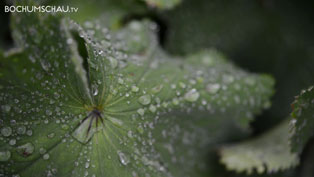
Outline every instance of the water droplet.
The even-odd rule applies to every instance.
[[[144,95],[140,97],[139,97],[138,101],[143,105],[148,105],[151,101],[151,96],[149,95]]]
[[[131,88],[131,91],[134,92],[138,92],[139,90],[140,89],[136,86],[134,84]]]
[[[118,154],[120,161],[123,165],[127,165],[130,161],[129,159],[123,152],[119,151],[118,150]]]
[[[1,130],[1,134],[6,137],[10,136],[12,134],[12,130],[11,127],[3,127]]]
[[[39,151],[40,154],[45,154],[46,153],[46,149],[42,148],[40,148]]]
[[[200,95],[199,92],[198,93],[196,89],[191,89],[191,90],[187,92],[184,96],[184,99],[190,102],[194,102],[197,101]]]
[[[129,138],[133,138],[133,133],[130,129],[128,132],[128,136]]]
[[[54,97],[55,99],[59,99],[60,98],[60,94],[59,94],[56,92],[54,92]]]
[[[0,151],[0,162],[7,161],[9,160],[11,156],[11,152],[9,151]]]
[[[216,84],[207,84],[206,89],[208,92],[214,94],[218,92],[220,88],[220,86],[217,82]]]
[[[68,42],[66,43],[70,45],[73,44],[73,39],[72,38],[68,38],[66,42]]]
[[[149,110],[153,113],[155,113],[157,109],[156,106],[152,105],[150,105]]]
[[[69,125],[65,124],[62,124],[61,127],[63,130],[68,130],[69,129]]]
[[[109,60],[112,68],[115,69],[118,65],[118,60],[112,57],[110,57]]]
[[[179,86],[184,89],[185,87],[186,89],[186,84],[182,82],[181,83],[180,81]]]
[[[32,132],[33,134],[32,130],[27,130],[26,133],[28,136],[32,136]]]
[[[179,103],[179,99],[177,98],[173,98],[172,101],[173,105],[178,105]],[[165,105],[164,107],[166,108]]]
[[[137,127],[137,131],[141,134],[145,133],[144,132],[144,130],[142,126],[141,125]]]
[[[9,142],[10,145],[13,146],[16,144],[16,139],[11,139]]]
[[[145,111],[143,108],[139,108],[137,111],[138,114],[142,116],[144,115]]]
[[[295,125],[297,123],[297,119],[293,119],[289,122],[293,125]]]
[[[163,85],[160,85],[153,87],[151,90],[153,94],[159,93],[161,91],[163,87]]]
[[[14,99],[14,101],[16,104],[20,102],[19,101],[18,99]]]
[[[49,71],[50,67],[51,67],[50,63],[45,60],[40,60],[41,65],[43,69],[43,70],[48,71]]]
[[[50,157],[51,156],[47,153],[43,155],[43,159],[46,160],[48,160]]]
[[[56,102],[52,99],[50,99],[49,103],[52,104],[54,104]]]
[[[8,113],[9,111],[10,113],[11,107],[10,105],[9,105],[2,105],[1,107],[3,111]]]
[[[86,169],[89,168],[90,164],[91,163],[87,162],[86,161],[85,166]]]
[[[24,126],[19,126],[17,129],[17,134],[23,135],[23,133],[24,135],[26,131],[26,127]]]
[[[29,156],[30,155],[34,152],[34,148],[33,144],[29,143],[27,143],[23,145],[17,147],[17,152],[21,155],[25,157]]]
[[[124,82],[125,81],[121,78],[118,78],[118,82],[119,84],[123,84]]]
[[[96,85],[92,85],[92,92],[93,96],[97,96],[98,94],[98,86]]]
[[[51,116],[52,115],[52,111],[48,109],[45,111],[45,112],[47,116]]]

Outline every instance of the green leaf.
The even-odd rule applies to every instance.
[[[124,29],[112,34],[97,21],[85,23],[83,27],[70,20],[58,16],[31,13],[27,14],[14,14],[12,23],[15,41],[21,49],[1,57],[0,97],[1,111],[0,172],[5,175],[17,174],[21,176],[140,176],[202,176],[200,172],[206,170],[206,157],[208,146],[228,139],[222,126],[230,127],[229,131],[246,130],[254,115],[269,106],[269,98],[272,94],[273,81],[269,76],[252,74],[243,71],[227,61],[221,54],[214,50],[205,50],[182,59],[169,56],[160,49],[155,35],[156,25],[149,22],[132,22]],[[78,54],[76,43],[71,36],[71,31],[77,31],[85,41],[88,58],[83,60]]]
[[[221,162],[226,165],[227,169],[232,170],[239,172],[246,172],[251,175],[255,170],[259,173],[268,173],[277,172],[280,170],[284,170],[296,166],[299,162],[298,154],[290,152],[289,139],[289,121],[284,121],[283,123],[269,131],[259,137],[233,145],[226,146],[221,148],[220,152],[221,156]]]
[[[292,116],[290,121],[291,125],[291,139],[290,137],[292,151],[300,153],[303,149],[306,144],[313,135],[314,133],[313,128],[314,130],[314,121],[313,123],[312,119],[314,116],[314,91],[313,86],[309,88],[301,91],[300,95],[298,95],[292,105],[293,109]]]
[[[173,8],[177,5],[181,3],[181,0],[144,0],[148,6],[152,7],[156,7],[162,9],[169,9]]]
[[[160,13],[164,17],[163,19],[167,25],[165,48],[172,53],[176,55],[188,54],[203,48],[215,47],[231,58],[237,64],[242,67],[254,72],[263,72],[271,74],[276,79],[276,93],[272,100],[272,107],[266,112],[254,124],[255,129],[260,132],[277,124],[291,113],[290,105],[293,100],[293,96],[297,95],[301,89],[306,88],[314,83],[314,71],[312,67],[314,64],[314,55],[308,52],[307,48],[314,38],[314,33],[310,30],[305,30],[313,27],[311,14],[312,10],[306,7],[312,6],[310,2],[300,5],[296,0],[288,4],[283,0],[273,1],[272,6],[274,13],[269,13],[270,6],[258,1],[250,1],[236,0],[232,1],[224,0],[185,0],[176,8]],[[291,41],[286,41],[286,36],[290,36]],[[294,62],[297,57],[299,62]]]

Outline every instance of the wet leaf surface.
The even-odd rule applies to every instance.
[[[290,135],[291,133],[291,138],[290,138],[292,150],[295,152],[301,153],[303,149],[306,144],[314,134],[313,127],[314,129],[314,124],[312,120],[314,116],[314,93],[313,86],[309,88],[301,91],[300,95],[296,96],[295,100],[292,104],[293,109],[292,116],[290,121],[291,127],[290,125],[291,130]]]
[[[225,141],[229,138],[228,131],[236,132],[247,131],[249,123],[257,113],[270,105],[269,98],[272,94],[273,81],[269,76],[248,73],[236,67],[215,50],[206,50],[190,55],[183,59],[170,56],[159,47],[155,34],[156,24],[146,21],[133,21],[124,28],[113,33],[96,21],[86,21],[82,27],[71,20],[58,16],[30,13],[13,15],[14,38],[18,49],[1,55],[0,94],[1,111],[0,162],[0,172],[5,175],[36,176],[153,176],[202,176],[200,172],[206,170],[206,154],[210,145]],[[83,59],[77,50],[77,43],[70,34],[75,30],[84,39],[88,57]],[[83,61],[87,61],[87,67],[83,66]]]

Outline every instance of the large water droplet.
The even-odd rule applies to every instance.
[[[23,126],[19,126],[16,131],[18,132],[16,133],[22,135],[25,134],[26,130],[26,127],[22,125]]]
[[[218,92],[220,88],[220,85],[218,84],[207,84],[206,89],[208,92],[214,94]]]
[[[151,101],[151,96],[149,95],[144,95],[140,97],[139,97],[138,101],[143,105],[148,105]]]
[[[29,156],[30,155],[34,152],[34,148],[33,144],[29,143],[27,143],[23,145],[17,147],[17,152],[21,155],[25,157]]]
[[[123,152],[119,151],[118,150],[118,154],[120,161],[123,165],[127,165],[130,161],[129,159]]]
[[[140,89],[136,86],[134,84],[131,88],[131,91],[134,92],[138,92],[139,90]]]
[[[11,127],[3,127],[1,130],[1,134],[6,137],[10,136],[12,134],[12,130]]]
[[[8,161],[9,160],[11,156],[11,152],[9,151],[0,151],[0,160],[1,162],[6,161]]]
[[[199,92],[198,93],[196,89],[191,89],[191,90],[187,92],[184,96],[184,99],[190,102],[194,102],[197,101],[200,95]]]

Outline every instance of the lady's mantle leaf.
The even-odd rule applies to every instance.
[[[291,143],[291,147],[294,152],[301,152],[303,148],[311,137],[313,136],[314,132],[314,121],[311,120],[314,118],[314,91],[313,86],[305,90],[302,90],[300,95],[296,97],[296,98],[292,105],[293,107],[292,117],[290,122],[291,126],[291,137],[290,139]]]
[[[209,144],[220,141],[211,136],[223,137],[223,132],[217,127],[230,126],[246,129],[253,115],[269,105],[269,98],[272,93],[273,80],[267,76],[246,73],[226,61],[223,56],[212,49],[191,55],[185,59],[176,59],[165,54],[158,46],[156,38],[153,32],[157,26],[148,22],[132,22],[124,29],[112,34],[98,23],[88,22],[82,27],[75,23],[55,16],[31,13],[29,14],[14,14],[13,21],[14,37],[22,51],[1,56],[0,95],[1,111],[0,172],[5,175],[17,174],[21,176],[109,176],[117,177],[132,176],[199,176],[198,171],[206,169],[205,156]],[[88,54],[87,63],[88,68],[86,73],[76,49],[75,41],[70,37],[70,30],[77,31],[84,40]]]
[[[242,172],[246,171],[249,175],[256,169],[258,173],[263,173],[267,171],[268,173],[275,172],[289,168],[295,166],[299,163],[299,159],[297,154],[290,152],[289,140],[289,123],[285,121],[277,127],[270,131],[255,139],[237,144],[229,146],[223,147],[221,150],[221,162],[225,164],[229,170],[234,170],[238,172]]]

